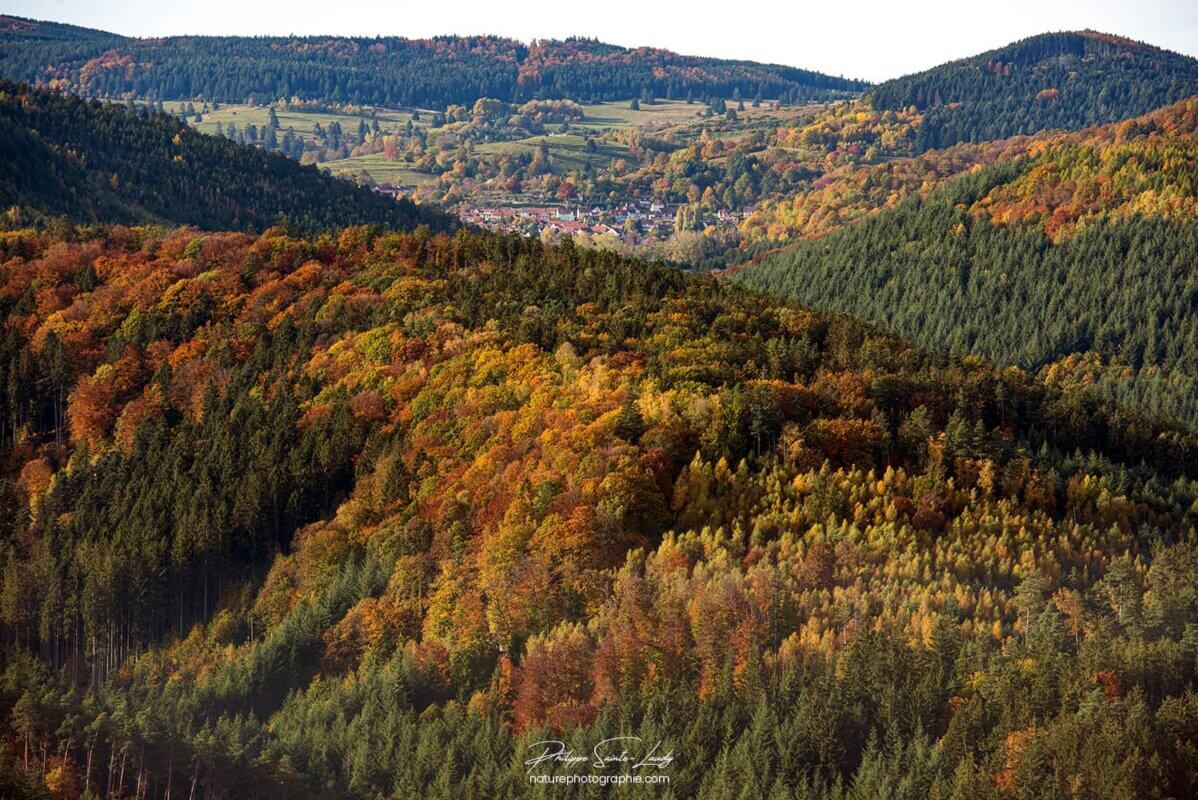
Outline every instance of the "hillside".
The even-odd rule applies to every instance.
[[[64,216],[78,222],[189,224],[212,230],[263,229],[283,219],[303,230],[316,230],[354,224],[377,224],[408,228],[424,223],[440,228],[450,225],[446,216],[405,201],[396,201],[276,154],[195,132],[176,118],[0,80],[0,208],[20,210],[14,220]]]
[[[795,190],[763,199],[740,227],[746,245],[768,245],[825,235],[883,208],[894,207],[914,192],[925,194],[945,181],[973,169],[1023,157],[1049,141],[1061,141],[1060,132],[1099,127],[1073,140],[1095,143],[1116,137],[1124,121],[1143,116],[1138,122],[1172,132],[1185,124],[1186,99],[1198,94],[1198,60],[1121,39],[1088,33],[1037,36],[1004,48],[879,85],[855,103],[830,107],[798,128],[777,131],[774,141],[800,152],[802,147],[823,146],[837,158],[826,157],[821,169]],[[1063,94],[1051,87],[1068,86]]]
[[[212,797],[528,797],[530,772],[570,772],[566,765],[527,766],[531,744],[564,732],[583,749],[616,734],[659,740],[675,797],[814,797],[875,796],[903,784],[913,797],[1000,798],[1037,788],[1193,796],[1194,665],[1198,440],[1009,370],[943,359],[845,318],[806,311],[732,287],[596,252],[491,235],[370,234],[361,227],[318,239],[115,228],[83,231],[68,240],[30,231],[1,235],[0,439],[4,454],[2,619],[9,654],[0,681],[8,745],[0,750],[3,785],[52,783],[64,797],[84,789]]]
[[[763,201],[740,226],[746,241],[779,243],[819,237],[883,209],[894,207],[914,193],[925,194],[952,178],[982,167],[1040,155],[1048,148],[1084,147],[1114,153],[1110,145],[1156,134],[1156,159],[1153,163],[1132,162],[1141,173],[1168,164],[1169,174],[1160,178],[1176,194],[1187,198],[1191,192],[1184,168],[1189,162],[1171,163],[1167,157],[1172,146],[1188,148],[1193,138],[1194,97],[1134,118],[1068,134],[1051,131],[976,144],[962,143],[946,149],[905,155],[882,151],[876,159],[829,160],[828,168],[806,188],[783,197]],[[1091,198],[1067,185],[1061,198],[1039,197],[1019,213],[1025,216],[1042,211],[1056,214],[1048,226],[1054,231],[1068,220],[1076,223],[1081,216],[1120,206],[1124,215],[1135,202],[1153,202],[1149,193],[1153,188],[1142,174],[1128,186],[1106,186]],[[825,112],[794,134],[804,140],[828,128],[832,113]],[[1040,194],[1053,192],[1071,177],[1054,174],[1048,178]],[[1101,175],[1088,175],[1090,181],[1109,183],[1120,165],[1108,165]],[[1179,207],[1161,204],[1166,213],[1183,212],[1189,206],[1184,200]],[[859,118],[866,112],[849,106],[839,113]],[[877,149],[879,136],[872,131],[865,141]],[[918,130],[918,121],[908,126],[911,131]],[[1082,201],[1091,204],[1085,208],[1077,207]]]
[[[1079,353],[1096,352],[1113,373],[1086,378],[1109,393],[1198,426],[1198,331],[1194,308],[1198,285],[1193,256],[1198,247],[1198,98],[1135,119],[1078,133],[956,149],[865,171],[861,177],[828,188],[843,199],[841,217],[867,217],[841,230],[769,255],[736,278],[820,308],[839,310],[882,323],[931,347],[976,355],[1035,369]],[[805,206],[794,200],[798,232],[837,230],[823,218],[798,216]],[[964,176],[937,182],[937,167],[948,164]]]
[[[1198,797],[1198,94],[1190,59],[1099,34],[1051,34],[877,88],[785,67],[689,57],[586,40],[180,37],[148,40],[0,15],[0,75],[0,84],[0,800],[559,800],[576,797],[639,800],[1180,800]],[[469,225],[320,172],[315,165],[426,183],[421,198],[479,203]],[[669,266],[720,263],[729,252],[766,254],[731,277]]]
[[[686,56],[655,48],[626,49],[585,39],[534,42],[531,46],[500,37],[437,37],[432,39],[311,37],[178,37],[135,39],[40,21],[0,16],[0,75],[27,82],[50,83],[90,96],[163,100],[200,98],[218,102],[272,101],[280,98],[342,103],[443,108],[453,103],[468,104],[485,97],[514,102],[537,98],[567,98],[589,102],[640,97],[644,94],[675,98],[742,95],[795,100],[849,96],[866,88],[866,84],[790,67]]]
[[[926,151],[916,155],[880,152],[875,158],[826,159],[825,170],[796,191],[781,196],[763,199],[739,226],[745,243],[778,245],[797,240],[815,238],[837,230],[883,209],[896,206],[913,193],[925,194],[948,180],[975,168],[1025,156],[1034,143],[1055,134],[1042,133],[1034,137],[1018,137],[977,144],[960,144],[941,150]],[[805,130],[827,124],[825,115],[813,121]],[[919,128],[916,124],[907,126],[912,133]]]
[[[1149,45],[1093,31],[1042,34],[976,56],[945,64],[924,72],[881,83],[870,91],[869,100],[878,110],[899,110],[913,107],[924,115],[918,141],[921,149],[944,148],[960,142],[981,142],[1052,129],[1073,130],[1142,114],[1198,93],[1198,60]]]

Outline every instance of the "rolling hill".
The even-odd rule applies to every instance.
[[[1098,353],[1111,369],[1079,378],[1148,408],[1198,426],[1198,319],[1194,312],[1198,291],[1198,105],[1198,97],[1119,124],[988,147],[964,147],[911,160],[906,168],[874,167],[861,179],[847,180],[830,194],[857,198],[846,203],[845,217],[865,217],[854,224],[772,254],[737,274],[736,279],[819,308],[838,310],[882,323],[926,345],[1035,369],[1088,352]],[[948,164],[963,175],[937,181],[936,166]]]
[[[431,231],[445,220],[285,159],[190,130],[167,115],[0,81],[0,201],[16,205],[0,231],[0,798],[282,800],[565,797],[551,778],[589,797],[1008,799],[1198,797],[1198,97],[1119,123],[913,155],[914,132],[933,111],[880,111],[842,103],[816,121],[804,115],[753,145],[762,159],[729,148],[727,176],[823,181],[814,205],[796,205],[788,253],[775,253],[736,278],[774,292],[534,236]],[[757,65],[692,64],[587,42],[522,45],[485,37],[415,43],[401,40],[116,39],[107,34],[6,18],[0,61],[94,93],[310,91],[314,96],[442,96],[502,87],[642,92],[647,74],[671,91],[769,80]],[[695,159],[660,156],[663,170],[725,153],[706,133],[686,146]],[[791,152],[837,169],[800,176]],[[64,215],[88,225],[22,223]]]
[[[1192,796],[1194,648],[1198,439],[1016,371],[938,357],[848,318],[811,312],[715,281],[590,250],[469,232],[450,238],[351,230],[336,238],[103,228],[78,237],[23,230],[0,235],[0,534],[4,545],[0,621],[9,643],[0,676],[0,786],[23,780],[123,797],[154,784],[153,796],[330,798],[529,797],[530,750],[548,738],[595,742],[626,734],[660,744],[676,797],[791,797],[789,785],[822,800],[881,796],[893,785],[911,786],[911,797],[1001,798],[1044,787],[1123,785],[1172,797]],[[545,763],[535,773],[568,774],[570,765]]]
[[[179,37],[136,39],[54,23],[0,16],[0,75],[33,83],[52,83],[89,96],[160,100],[201,98],[219,102],[269,101],[284,97],[326,102],[443,108],[452,103],[470,104],[483,96],[512,102],[544,97],[592,101],[635,98],[647,93],[658,97],[755,96],[796,100],[852,96],[868,84],[785,66],[687,56],[653,48],[622,48],[587,39],[534,42],[530,45],[499,37],[437,37],[432,39],[308,37]]]
[[[0,207],[20,209],[17,219],[65,216],[77,222],[103,222],[188,224],[211,230],[263,229],[283,219],[303,230],[317,230],[357,224],[377,224],[409,229],[423,223],[439,229],[450,227],[450,218],[436,211],[387,197],[261,149],[198,133],[173,117],[0,80]]]
[[[898,110],[913,107],[924,114],[918,141],[922,149],[943,148],[961,142],[979,142],[1050,129],[1073,130],[1139,115],[1198,93],[1198,60],[1124,38],[1091,31],[1041,34],[998,49],[877,85],[869,93],[868,101],[879,110]]]
[[[807,189],[760,202],[741,228],[747,242],[759,244],[809,238],[834,231],[881,208],[894,206],[912,192],[924,192],[968,170],[1019,157],[1062,131],[1074,131],[1124,121],[1198,95],[1198,60],[1113,36],[1084,32],[1036,36],[1000,49],[878,85],[852,104],[831,107],[791,134],[786,143],[792,150],[813,145],[834,146],[843,157],[829,161]]]

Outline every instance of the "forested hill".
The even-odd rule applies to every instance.
[[[1198,59],[1122,38],[1090,31],[1042,34],[995,50],[880,84],[870,91],[870,101],[879,110],[896,110],[914,107],[924,114],[919,133],[920,150],[947,147],[959,142],[978,142],[1051,129],[1073,130],[1135,116],[1198,93]]]
[[[884,155],[856,162],[846,159],[830,168],[809,188],[775,199],[762,201],[740,227],[747,240],[780,243],[823,236],[885,208],[894,207],[911,194],[925,194],[950,179],[982,167],[1072,147],[1089,149],[1107,160],[1122,152],[1130,137],[1157,150],[1155,160],[1132,159],[1130,169],[1137,177],[1129,183],[1110,182],[1119,164],[1106,164],[1101,181],[1078,193],[1067,176],[1053,170],[1037,194],[1025,191],[1027,202],[1017,211],[1021,217],[1043,215],[1046,231],[1053,235],[1091,214],[1119,209],[1125,214],[1132,205],[1155,206],[1158,211],[1172,213],[1190,207],[1184,201],[1176,207],[1153,195],[1158,180],[1171,196],[1191,196],[1185,173],[1188,161],[1179,164],[1164,156],[1173,146],[1187,153],[1194,137],[1196,96],[1143,115],[1074,132],[1044,131],[1034,135],[977,143],[961,143],[947,149],[926,151],[913,155]],[[825,112],[798,134],[815,140],[833,117]],[[1166,164],[1171,168],[1162,175],[1145,175]],[[904,126],[909,142],[919,126]],[[883,137],[898,126],[889,127],[881,126]],[[846,115],[854,114],[854,106],[844,106]],[[1090,174],[1091,183],[1101,176]]]
[[[437,37],[432,39],[309,37],[180,37],[137,39],[39,21],[0,16],[0,75],[33,83],[54,82],[84,95],[158,100],[202,98],[222,102],[265,101],[293,97],[305,100],[442,108],[451,103],[468,104],[483,96],[513,102],[542,97],[588,101],[635,98],[647,93],[658,97],[757,96],[795,100],[851,96],[868,85],[791,67],[687,56],[653,48],[626,49],[586,39],[524,43],[499,37]]]
[[[1045,369],[1051,379],[1087,385],[1198,427],[1198,319],[1194,312],[1198,288],[1198,101],[1198,97],[1124,123],[1025,143],[996,163],[981,167],[843,229],[774,254],[738,274],[737,279],[819,308],[839,310],[882,323],[931,347],[978,354],[1000,362]],[[883,195],[915,186],[903,170],[873,176]]]
[[[550,737],[592,744],[622,734],[663,740],[674,796],[714,800],[736,797],[871,797],[908,785],[911,797],[1008,798],[1051,783],[1055,797],[1118,780],[1128,796],[1193,797],[1198,563],[1194,558],[1196,438],[1105,407],[1070,387],[1048,387],[1022,372],[939,358],[843,317],[812,313],[727,285],[585,249],[462,231],[453,238],[350,230],[315,238],[93,227],[62,238],[27,230],[0,235],[0,545],[0,631],[6,643],[0,676],[0,786],[53,785],[56,794],[163,797],[529,797],[528,745]]]
[[[199,133],[171,116],[0,80],[0,209],[16,208],[28,219],[65,216],[78,222],[189,224],[212,230],[263,229],[284,220],[304,230],[326,229],[353,224],[375,224],[410,229],[423,222],[437,228],[448,228],[450,220],[439,212],[387,197],[257,148]]]

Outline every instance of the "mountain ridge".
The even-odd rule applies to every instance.
[[[960,142],[995,140],[1052,128],[1075,129],[1142,114],[1198,93],[1198,59],[1120,36],[1092,31],[1068,31],[1032,36],[989,51],[878,84],[867,92],[867,100],[880,109],[896,110],[913,106],[925,114],[919,137],[920,149],[944,148]]]
[[[735,90],[749,97],[805,99],[851,96],[869,84],[790,66],[685,55],[654,47],[627,48],[582,38],[524,42],[499,36],[439,36],[430,38],[313,36],[287,37],[182,36],[138,38],[7,16],[7,30],[0,24],[0,74],[19,80],[56,82],[86,94],[147,99],[192,99],[200,97],[221,102],[239,102],[255,95],[271,99],[296,96],[308,100],[368,102],[378,105],[448,105],[489,97],[509,101],[545,98],[630,99],[648,93],[659,97],[696,95],[731,96]],[[294,62],[281,55],[287,50],[308,57]]]

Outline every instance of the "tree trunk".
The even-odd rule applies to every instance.
[[[172,745],[168,761],[168,771],[166,791],[165,790],[164,800],[171,800],[173,780],[173,768],[174,746]]]
[[[143,745],[140,751],[138,769],[138,778],[137,787],[135,793],[138,800],[141,800],[148,785],[148,777],[145,772],[145,749]]]

